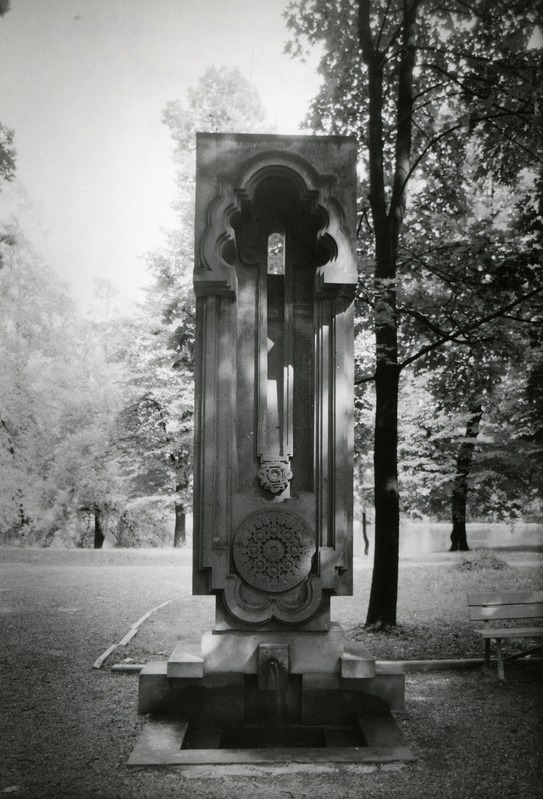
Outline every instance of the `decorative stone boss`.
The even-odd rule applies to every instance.
[[[196,255],[194,286],[197,297],[194,540],[194,594],[216,594],[216,630],[329,629],[329,596],[352,594],[353,317],[353,297],[357,280],[355,249],[356,142],[346,137],[289,137],[231,134],[199,134],[197,142]]]

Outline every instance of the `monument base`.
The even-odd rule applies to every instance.
[[[412,757],[391,714],[404,709],[404,673],[379,664],[362,644],[345,641],[341,627],[334,623],[328,632],[264,632],[216,631],[203,633],[200,646],[179,644],[167,661],[150,662],[140,672],[138,709],[140,714],[152,714],[152,725],[143,734],[129,762],[133,764],[205,762],[270,762],[270,749],[277,750],[278,761],[292,757],[292,748],[306,753],[315,750],[312,759],[366,762],[373,757],[377,763],[386,755],[394,760],[408,760]],[[240,760],[240,749],[252,750],[248,761]],[[233,760],[225,759],[227,750],[236,753]],[[258,760],[260,750],[265,751],[264,760]],[[161,745],[164,729],[167,742]],[[200,760],[195,760],[197,751],[201,751]]]
[[[244,727],[239,738],[236,728],[226,730],[227,746],[221,745],[223,732],[219,730],[207,729],[203,740],[200,731],[196,731],[197,747],[190,748],[195,737],[190,730],[190,722],[186,719],[157,718],[153,716],[148,720],[128,761],[130,766],[175,766],[248,764],[264,767],[288,763],[290,773],[307,764],[354,764],[377,767],[392,763],[399,764],[409,763],[416,759],[407,746],[401,732],[390,714],[376,714],[359,717],[351,728],[332,726],[305,728],[302,738],[297,728],[283,728],[273,739],[256,736],[251,727]]]

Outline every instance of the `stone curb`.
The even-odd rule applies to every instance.
[[[474,659],[440,660],[433,660],[425,661],[421,660],[407,661],[398,661],[387,664],[397,666],[406,673],[422,671],[432,671],[463,668],[470,668],[481,667],[484,663],[484,658],[476,658]],[[515,661],[521,663],[536,663],[543,662],[543,658],[539,657],[531,657],[516,657]],[[491,667],[496,665],[496,660],[492,659],[489,664]]]
[[[155,612],[171,603],[180,599],[184,598],[184,594],[182,596],[171,599],[156,606],[146,613],[132,625],[128,632],[117,644],[113,644],[100,655],[93,664],[92,668],[96,669],[100,669],[103,664],[112,652],[119,647],[126,646],[129,642],[137,633],[140,626]],[[138,674],[142,667],[143,666],[139,666]]]
[[[463,669],[481,667],[484,663],[484,658],[477,658],[473,659],[453,659],[431,660],[393,661],[376,661],[376,668],[386,668],[389,672],[393,671],[406,673],[425,672],[454,669]],[[121,664],[114,664],[111,669],[118,673],[135,674],[139,674],[146,664]],[[529,658],[518,658],[516,662],[525,663],[543,662],[543,658],[537,657]],[[491,666],[496,661],[491,661]]]

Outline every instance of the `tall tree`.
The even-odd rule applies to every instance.
[[[294,54],[301,53],[304,41],[325,46],[320,68],[326,81],[313,105],[311,119],[315,128],[332,132],[354,132],[359,136],[367,177],[368,208],[362,210],[369,234],[364,246],[374,265],[372,298],[376,351],[374,376],[376,392],[374,457],[375,529],[375,557],[367,623],[383,626],[396,624],[399,538],[398,447],[398,395],[400,370],[409,361],[398,356],[398,288],[400,256],[408,215],[408,186],[425,175],[446,189],[463,158],[467,141],[475,135],[485,156],[484,165],[502,180],[510,179],[538,151],[537,84],[539,61],[530,44],[536,25],[537,10],[526,0],[464,3],[460,0],[450,0],[437,6],[423,0],[403,0],[396,5],[387,0],[300,0],[289,5],[286,21],[296,36],[287,48]],[[456,213],[459,198],[454,195],[455,180],[450,191],[445,191],[447,201]]]
[[[176,227],[166,233],[163,246],[148,254],[146,260],[151,279],[145,302],[137,319],[123,357],[130,363],[128,401],[120,419],[120,436],[121,462],[124,468],[131,464],[131,503],[140,502],[143,495],[162,498],[163,502],[173,503],[175,523],[173,533],[174,546],[185,542],[185,517],[192,491],[192,440],[194,333],[194,304],[192,286],[196,131],[227,132],[254,132],[264,127],[265,115],[258,93],[239,70],[213,67],[206,70],[194,87],[188,90],[186,104],[178,100],[168,103],[163,113],[163,121],[167,126],[175,143],[174,158],[176,167],[177,195],[173,206],[179,218]]]
[[[412,340],[405,346],[414,352],[405,359],[416,369],[431,370],[430,385],[436,406],[453,417],[461,415],[463,432],[452,437],[457,447],[455,474],[451,490],[452,550],[467,549],[466,528],[470,474],[482,416],[490,411],[501,390],[502,378],[511,363],[519,365],[526,360],[530,343],[529,332],[541,310],[542,299],[537,236],[535,229],[526,237],[524,215],[533,203],[535,187],[516,186],[502,187],[488,179],[472,178],[478,171],[473,165],[459,167],[457,185],[462,191],[464,212],[460,218],[444,213],[427,196],[418,207],[415,235],[405,236],[403,246],[401,304],[403,336]],[[440,236],[434,245],[436,231]],[[424,242],[424,250],[416,249]]]
[[[18,544],[35,543],[50,544],[58,533],[64,543],[82,543],[85,528],[77,523],[81,514],[90,514],[103,527],[114,505],[120,506],[121,481],[109,448],[110,433],[117,409],[117,367],[107,362],[104,343],[90,325],[78,320],[65,287],[34,251],[14,218],[8,218],[5,223],[12,233],[11,245],[3,244],[3,267],[0,271],[0,485],[0,531],[5,541]]]
[[[14,132],[0,123],[0,186],[2,180],[9,180],[13,179],[15,171],[15,161],[16,153],[13,144]],[[10,4],[9,0],[0,0],[0,16],[3,16],[10,8]],[[0,242],[3,240],[0,236]]]

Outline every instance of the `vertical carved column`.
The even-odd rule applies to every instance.
[[[346,480],[346,476],[352,475],[354,438],[352,402],[346,401],[353,393],[353,358],[352,335],[353,315],[352,306],[354,287],[349,291],[344,287],[339,291],[335,289],[317,293],[316,307],[315,356],[317,367],[315,378],[315,456],[317,479],[317,527],[320,543],[320,570],[324,588],[334,589],[336,593],[352,593],[352,571],[349,566],[352,559],[352,484]]]
[[[196,382],[195,445],[194,497],[195,518],[194,523],[199,532],[194,547],[195,568],[193,572],[195,593],[205,593],[224,586],[231,514],[231,498],[233,494],[236,468],[235,441],[231,409],[235,402],[235,386],[236,362],[234,301],[225,297],[210,295],[197,298],[197,307]],[[209,570],[210,580],[202,580],[202,568]]]

